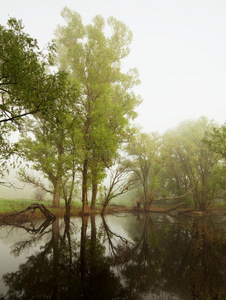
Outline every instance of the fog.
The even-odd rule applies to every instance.
[[[26,184],[20,181],[17,177],[17,171],[12,169],[11,169],[8,176],[3,176],[5,177],[1,178],[1,182],[5,182],[7,186],[6,186],[0,185],[0,198],[13,200],[14,199],[30,199],[34,198],[35,188],[30,185],[31,184]],[[10,187],[7,185],[13,185]]]

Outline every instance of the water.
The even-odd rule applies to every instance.
[[[173,300],[186,299],[226,299],[226,217],[216,218],[202,218],[174,217],[161,214],[147,214],[143,215],[121,214],[119,215],[95,216],[82,218],[78,217],[71,219],[70,223],[65,223],[64,219],[58,219],[53,223],[39,221],[35,224],[16,225],[0,227],[0,249],[1,253],[0,270],[0,299],[105,299],[152,299]]]

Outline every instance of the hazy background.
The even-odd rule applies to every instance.
[[[132,0],[114,0],[110,1],[102,0],[41,0],[37,1],[31,0],[0,0],[0,24],[5,25],[10,16],[23,20],[25,31],[38,40],[41,50],[54,36],[54,31],[58,24],[64,24],[60,14],[65,5],[81,14],[84,24],[88,24],[97,13],[106,18],[112,16],[124,22],[133,32],[133,41],[131,45],[131,53],[122,66],[125,70],[136,67],[140,73],[141,84],[135,91],[141,95],[143,102],[138,109],[139,116],[136,121],[148,132],[155,131],[162,133],[169,128],[175,127],[178,123],[185,119],[195,119],[203,115],[220,123],[225,122],[226,108],[226,91],[225,87],[226,77],[226,0],[142,0],[138,1]]]

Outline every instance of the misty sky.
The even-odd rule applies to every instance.
[[[133,42],[131,46],[131,52],[123,67],[127,69],[135,66],[140,73],[141,84],[135,91],[141,95],[143,102],[138,109],[139,116],[137,121],[147,132],[156,131],[164,132],[168,128],[174,127],[181,121],[185,119],[195,119],[203,115],[220,123],[225,122],[226,107],[226,0],[142,0],[138,1],[130,0],[114,0],[110,1],[102,0],[19,0],[0,0],[0,23],[5,26],[9,17],[15,17],[23,20],[25,31],[38,40],[41,49],[55,37],[53,33],[58,23],[63,25],[63,20],[60,15],[62,8],[66,6],[80,13],[85,24],[89,23],[97,13],[106,18],[112,15],[126,24],[133,32]]]

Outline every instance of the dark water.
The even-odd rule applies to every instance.
[[[160,299],[164,300],[193,299],[214,299],[221,300],[226,298],[226,218],[181,218],[158,214],[135,215],[129,214],[123,214],[115,216],[96,216],[81,218],[72,218],[69,224],[61,218],[50,224],[39,221],[35,224],[25,224],[21,226],[9,226],[0,228],[0,249],[1,253],[0,268],[0,299],[105,299]]]

